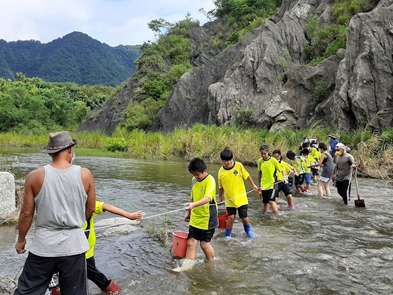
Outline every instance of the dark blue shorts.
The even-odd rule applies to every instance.
[[[194,227],[190,225],[189,228],[188,240],[192,238],[198,241],[210,242],[214,234],[215,230],[214,228],[212,229],[205,230],[197,228]]]
[[[248,216],[247,212],[248,208],[248,205],[244,205],[238,208],[232,207],[226,207],[228,214],[228,216],[235,215],[236,215],[236,209],[238,212],[238,214],[241,219],[249,217]]]

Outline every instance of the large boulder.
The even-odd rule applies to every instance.
[[[14,177],[11,173],[7,172],[0,172],[0,217],[4,217],[8,215],[16,210],[15,193],[15,181]]]

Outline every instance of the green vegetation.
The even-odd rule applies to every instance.
[[[7,42],[0,39],[0,46],[1,50],[0,61],[2,68],[0,75],[1,78],[14,80],[17,78],[16,73],[21,72],[28,77],[38,77],[48,82],[71,82],[81,85],[102,85],[114,87],[129,79],[136,70],[135,61],[140,55],[140,46],[120,45],[116,47],[111,47],[92,38],[85,34],[78,32],[74,32],[46,44],[36,41],[27,41]]]
[[[23,74],[19,73],[15,81],[0,79],[0,132],[5,132],[14,131],[28,133],[39,134],[49,130],[52,130],[68,128],[75,129],[87,115],[89,111],[95,108],[101,104],[116,91],[114,88],[99,86],[84,86],[80,87],[73,83],[55,83],[45,82],[39,78],[26,78]]]
[[[148,25],[156,34],[158,40],[155,42],[145,42],[141,48],[142,55],[137,59],[136,64],[138,69],[132,79],[137,80],[140,86],[136,92],[136,96],[137,102],[133,102],[126,110],[121,120],[120,127],[130,131],[135,129],[148,130],[153,122],[157,113],[164,105],[167,98],[180,78],[185,72],[189,72],[193,68],[190,63],[191,47],[191,43],[190,36],[192,27],[199,26],[199,21],[192,19],[188,13],[185,19],[174,24],[172,24],[162,19],[151,21]],[[160,34],[161,30],[165,30],[165,33]]]
[[[332,9],[333,18],[334,17],[337,23],[330,25],[320,25],[319,20],[316,19],[314,15],[311,15],[309,23],[307,25],[307,36],[311,39],[311,43],[305,46],[304,49],[307,61],[312,66],[316,66],[323,60],[337,53],[339,49],[346,47],[346,31],[347,31],[350,19],[357,13],[369,11],[374,8],[379,1],[375,0],[336,0]]]
[[[316,86],[313,92],[312,99],[313,97],[312,106],[315,106],[322,102],[323,100],[327,99],[334,89],[334,85],[324,81],[319,81]]]
[[[272,148],[282,150],[284,155],[289,150],[297,150],[305,135],[311,136],[317,135],[320,142],[328,143],[328,134],[332,133],[332,130],[315,126],[309,129],[295,131],[286,129],[276,133],[271,133],[267,130],[251,129],[224,126],[218,127],[198,124],[189,129],[178,128],[172,133],[148,133],[136,129],[130,132],[124,129],[119,129],[110,137],[97,133],[86,133],[72,134],[72,137],[78,139],[77,153],[85,155],[108,155],[102,150],[113,151],[111,155],[130,157],[150,158],[170,160],[181,159],[188,160],[194,157],[200,157],[211,163],[220,163],[219,155],[222,149],[227,146],[232,149],[238,161],[249,164],[255,164],[259,156],[259,146],[265,143]],[[362,174],[371,177],[387,179],[393,179],[393,127],[378,134],[373,134],[368,128],[350,133],[335,130],[334,133],[338,136],[339,140],[350,147]],[[9,146],[42,147],[47,145],[47,134],[38,136],[30,134],[22,135],[11,131],[10,133],[0,133],[0,145]],[[95,152],[87,152],[88,148],[100,149]]]
[[[281,4],[282,0],[214,0],[215,8],[211,11],[204,13],[209,17],[215,17],[222,21],[222,27],[219,31],[214,43],[214,48],[224,47],[228,47],[242,40],[243,36],[249,33],[253,30],[258,27],[267,19],[273,16],[278,10]]]

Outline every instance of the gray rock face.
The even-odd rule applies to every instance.
[[[15,182],[14,177],[11,173],[7,172],[0,172],[0,217],[3,217],[11,213],[16,210],[15,199]]]
[[[393,126],[393,7],[392,0],[381,0],[376,8],[368,13],[361,13],[352,18],[347,33],[346,49],[325,60],[316,67],[305,66],[304,46],[313,42],[306,38],[306,26],[312,14],[323,24],[332,24],[331,11],[334,0],[283,0],[281,8],[274,18],[265,22],[261,27],[244,37],[243,41],[228,48],[220,53],[212,48],[211,34],[215,32],[216,22],[206,24],[202,27],[194,29],[192,35],[192,46],[193,54],[191,61],[195,67],[192,71],[183,75],[157,116],[151,130],[168,132],[177,127],[192,127],[195,123],[224,125],[234,123],[236,110],[252,109],[258,126],[275,131],[284,128],[300,128],[309,127],[316,123],[323,126],[349,130],[363,128],[370,120],[377,129]],[[109,100],[105,106],[91,115],[81,126],[79,131],[103,130],[107,134],[111,134],[119,124],[121,115],[133,99],[137,83],[131,79],[123,90],[113,99]],[[318,86],[322,82],[332,86],[326,97],[316,100],[313,95]],[[381,116],[383,110],[387,111]]]
[[[207,62],[201,62],[201,66],[197,67],[192,71],[183,75],[180,79],[171,95],[168,98],[164,107],[159,112],[151,129],[153,131],[171,131],[177,127],[191,127],[196,123],[200,123],[207,124],[209,119],[208,88],[211,84],[215,83],[223,79],[224,75],[241,56],[239,53],[258,35],[259,30],[256,30],[244,39],[242,44],[239,43],[231,47],[212,58]]]
[[[127,108],[129,104],[134,98],[137,87],[137,83],[131,79],[130,79],[120,91],[117,95],[107,100],[102,107],[97,108],[91,112],[87,118],[82,122],[78,129],[78,132],[82,132],[85,131],[89,132],[100,131],[107,135],[111,135],[116,129],[120,122],[122,116],[124,112]]]
[[[347,33],[347,42],[345,56],[338,67],[336,78],[336,86],[333,94],[328,100],[317,107],[315,116],[332,122],[333,127],[349,130],[354,128],[362,128],[369,123],[376,129],[383,129],[393,124],[393,0],[381,1],[372,12],[358,14],[351,19]],[[387,112],[378,115],[383,109]]]

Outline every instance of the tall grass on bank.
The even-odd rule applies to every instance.
[[[362,175],[376,178],[393,179],[393,127],[379,134],[373,134],[369,131],[361,130],[350,133],[314,126],[308,129],[298,130],[285,130],[275,133],[271,133],[267,130],[253,129],[241,129],[236,127],[224,126],[219,127],[200,124],[196,124],[192,129],[177,128],[172,133],[149,133],[144,131],[136,130],[129,132],[123,129],[118,129],[110,138],[98,132],[90,133],[79,133],[71,132],[72,137],[78,140],[77,153],[79,148],[81,155],[116,155],[120,156],[171,160],[178,159],[189,160],[195,157],[201,157],[209,163],[220,163],[219,154],[226,147],[230,147],[234,153],[236,160],[248,164],[254,165],[260,156],[259,147],[263,144],[268,145],[271,150],[280,149],[284,156],[288,150],[298,151],[298,147],[306,135],[310,138],[314,135],[318,136],[320,142],[328,143],[328,135],[333,132],[340,141],[351,148],[351,152],[358,164]],[[0,145],[5,146],[36,147],[43,147],[47,145],[48,134],[38,135],[27,135],[12,133],[0,133]],[[87,149],[94,149],[97,151],[88,153]]]

